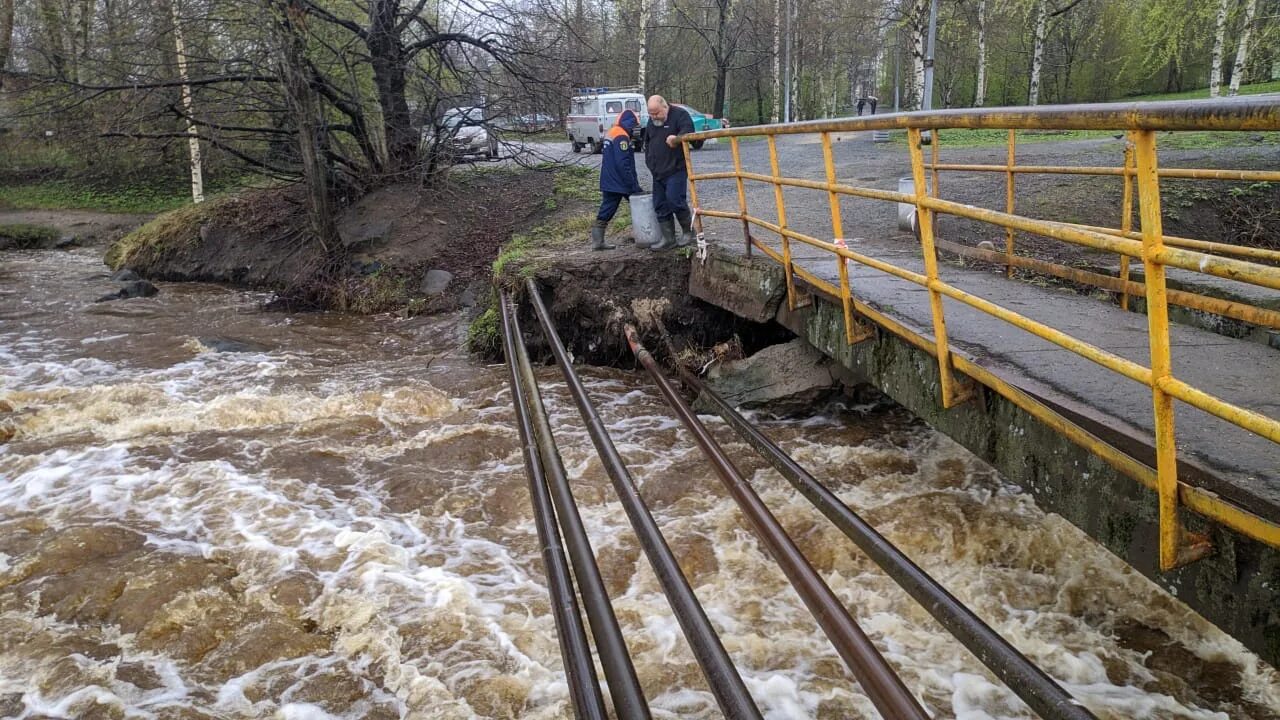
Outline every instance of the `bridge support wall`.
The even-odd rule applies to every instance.
[[[703,263],[695,262],[690,278],[690,294],[754,322],[777,321],[846,368],[858,380],[870,384],[998,469],[1004,476],[1032,494],[1041,508],[1062,516],[1274,666],[1280,666],[1280,552],[1185,512],[1188,529],[1209,534],[1216,551],[1209,557],[1166,574],[1158,570],[1156,493],[1110,467],[1096,456],[1068,440],[1002,396],[979,386],[976,398],[948,411],[941,408],[938,365],[934,357],[882,328],[871,339],[849,346],[840,305],[816,294],[811,305],[790,312],[785,303],[785,278],[780,266],[766,260],[751,260],[732,253],[715,252]]]

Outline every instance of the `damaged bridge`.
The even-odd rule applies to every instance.
[[[1273,99],[916,113],[711,131],[683,137],[702,240],[690,279],[690,294],[747,320],[781,323],[860,381],[873,385],[1030,491],[1045,510],[1057,512],[1271,663],[1280,664],[1280,325],[1280,252],[1207,239],[1175,237],[1162,230],[1161,192],[1172,182],[1277,182],[1280,172],[1250,167],[1163,166],[1157,147],[1169,131],[1280,132],[1280,104]],[[1031,175],[1070,176],[1121,189],[1112,224],[1020,215],[1018,179]],[[1115,165],[1019,164],[1018,134],[1045,130],[1108,130],[1120,137]],[[997,161],[944,163],[947,140],[971,128],[1008,131]],[[1051,261],[1019,247],[1031,237],[1083,249],[1107,260],[1089,268]],[[946,188],[975,182],[997,177],[1004,186],[988,207],[949,199]],[[956,242],[938,224],[942,216],[991,229],[996,243]],[[896,174],[871,177],[851,159],[873,149],[899,163]],[[904,145],[873,146],[876,130],[906,135]],[[712,151],[689,155],[689,143],[720,139]],[[896,228],[891,217],[901,207],[906,230]],[[1095,205],[1100,194],[1080,196],[1081,205]]]

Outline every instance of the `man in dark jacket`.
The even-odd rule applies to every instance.
[[[682,107],[670,105],[661,95],[653,95],[648,101],[649,123],[644,127],[643,140],[646,164],[653,177],[653,203],[662,237],[660,244],[652,246],[652,250],[662,250],[690,244],[694,240],[691,215],[687,202],[687,170],[683,149],[676,136],[694,132],[692,117]],[[682,231],[680,238],[676,239],[673,218],[679,221]]]
[[[599,185],[602,195],[601,206],[591,232],[593,250],[613,250],[614,246],[605,244],[605,230],[615,214],[621,201],[631,195],[643,192],[637,177],[634,154],[637,149],[634,138],[640,121],[633,110],[624,110],[603,140],[601,168]]]

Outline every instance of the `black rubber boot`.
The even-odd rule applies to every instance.
[[[605,231],[607,224],[597,220],[591,231],[591,236],[592,242],[591,249],[597,251],[614,249],[616,246],[605,244]]]
[[[677,247],[675,233],[674,220],[671,216],[658,221],[659,228],[661,232],[662,238],[659,243],[650,247],[651,250],[658,251],[667,250]]]
[[[676,242],[678,246],[682,247],[691,245],[696,240],[693,228],[691,212],[687,209],[677,211],[675,215],[677,221],[678,221],[682,231]]]

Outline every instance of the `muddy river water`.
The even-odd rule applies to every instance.
[[[466,357],[460,319],[286,315],[258,310],[264,296],[205,285],[168,283],[156,298],[92,304],[105,285],[97,252],[9,253],[0,266],[0,718],[571,718],[502,365],[486,366]],[[1103,718],[1280,717],[1280,682],[1275,671],[1015,488],[977,459],[892,405],[832,403],[803,418],[764,421],[765,431]],[[875,712],[656,393],[639,374],[609,369],[583,369],[588,387],[681,563],[767,718],[874,718]],[[934,716],[971,719],[1034,717],[1022,704],[781,479],[766,469],[721,423],[711,426],[815,564]],[[578,498],[656,718],[712,718],[720,716],[556,374],[539,370]],[[239,352],[217,352],[213,338],[236,340]]]

